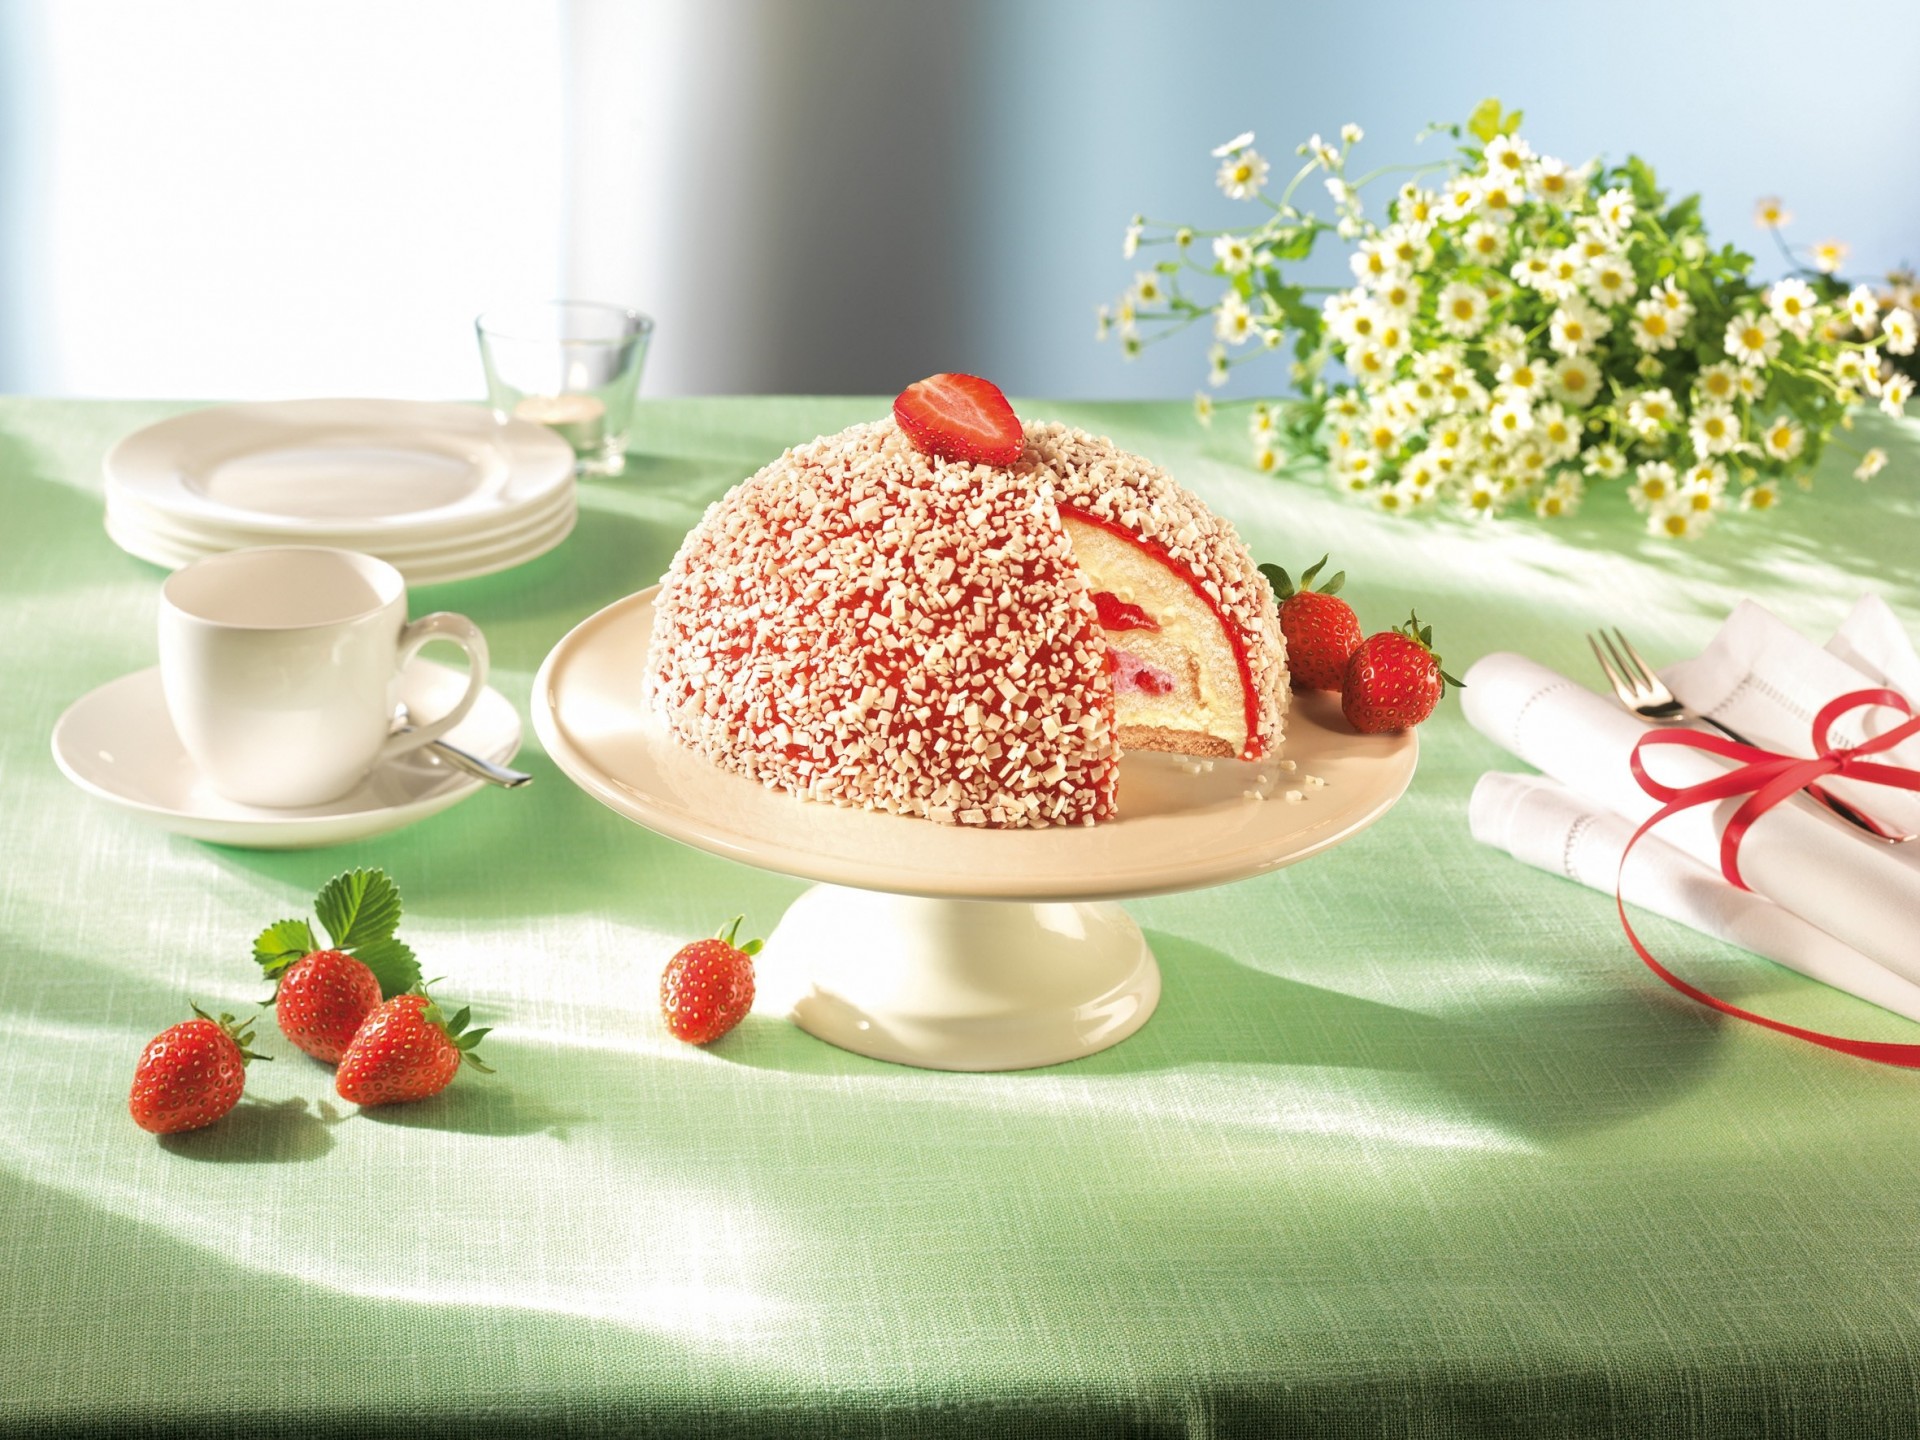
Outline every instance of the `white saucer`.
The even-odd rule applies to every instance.
[[[121,677],[83,696],[63,714],[52,732],[53,757],[64,774],[87,793],[175,833],[218,844],[265,849],[299,849],[339,844],[392,831],[445,809],[484,787],[486,783],[444,764],[423,749],[377,769],[351,793],[326,805],[295,809],[254,808],[214,794],[183,749],[168,716],[157,667]],[[487,687],[466,717],[446,735],[447,742],[488,760],[507,764],[520,747],[521,723],[513,705],[497,691]],[[415,716],[431,717],[448,709],[465,690],[465,673],[416,657],[397,680],[397,695]]]
[[[106,485],[225,544],[324,543],[378,553],[379,544],[455,536],[532,513],[573,482],[574,457],[568,444],[544,426],[518,420],[497,421],[488,409],[466,405],[371,399],[314,399],[212,406],[170,418],[127,436],[106,456]]]

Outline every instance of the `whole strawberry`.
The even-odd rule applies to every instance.
[[[1429,718],[1448,685],[1459,687],[1460,683],[1442,670],[1440,657],[1433,652],[1431,627],[1422,627],[1414,613],[1406,626],[1367,637],[1354,651],[1349,662],[1342,691],[1342,710],[1349,723],[1361,733],[1375,734],[1401,730],[1418,724]]]
[[[250,1051],[252,1021],[240,1025],[229,1013],[214,1019],[194,1005],[195,1019],[175,1024],[147,1044],[138,1061],[129,1102],[130,1115],[141,1128],[154,1134],[171,1134],[209,1126],[230,1112],[243,1093],[246,1063],[254,1059],[271,1059]]]
[[[489,1028],[465,1030],[471,1011],[464,1007],[449,1019],[423,989],[399,995],[376,1008],[362,1024],[340,1060],[335,1089],[342,1098],[364,1107],[416,1101],[442,1092],[465,1064],[491,1074],[474,1050]]]
[[[1287,662],[1293,689],[1342,690],[1351,654],[1361,642],[1361,629],[1354,610],[1336,594],[1345,580],[1344,572],[1337,572],[1316,590],[1313,583],[1329,557],[1324,557],[1306,570],[1296,588],[1286,570],[1273,564],[1259,566],[1279,598],[1279,619],[1287,647]]]
[[[283,972],[272,1004],[282,1033],[296,1047],[322,1062],[337,1064],[365,1020],[381,1003],[381,984],[368,967],[340,950],[321,950],[300,959]]]
[[[338,1063],[361,1024],[385,996],[402,993],[419,983],[420,970],[410,948],[393,935],[401,915],[401,897],[390,879],[380,870],[354,870],[335,877],[315,896],[315,910],[332,944],[322,949],[306,919],[287,919],[270,924],[254,941],[254,957],[266,978],[278,982],[270,1000],[285,1038],[304,1052],[326,1063]]]
[[[752,956],[760,950],[762,942],[756,939],[741,945],[734,943],[744,916],[737,916],[713,938],[696,941],[682,948],[669,960],[661,979],[661,1008],[670,1032],[677,1038],[701,1046],[719,1038],[737,1025],[751,1009],[755,992]]]

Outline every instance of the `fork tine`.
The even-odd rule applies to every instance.
[[[1590,632],[1587,637],[1596,659],[1605,673],[1617,696],[1623,704],[1631,706],[1633,702],[1633,692],[1602,650],[1599,642]]]
[[[1644,697],[1645,688],[1638,673],[1627,661],[1616,646],[1612,638],[1602,630],[1601,637],[1606,649],[1619,669],[1628,690],[1636,701]]]
[[[1660,685],[1652,669],[1631,644],[1623,632],[1616,627],[1614,633],[1618,637],[1620,645],[1636,671],[1638,682],[1642,687],[1651,690]]]

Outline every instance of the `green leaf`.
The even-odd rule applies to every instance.
[[[301,919],[286,919],[270,924],[253,942],[253,955],[269,979],[276,977],[298,960],[319,948],[307,922]]]
[[[1270,562],[1260,564],[1257,568],[1267,580],[1278,598],[1285,599],[1294,594],[1294,586],[1288,573],[1284,568]]]
[[[316,898],[315,911],[337,948],[351,951],[375,941],[390,939],[397,927],[402,910],[400,893],[383,871],[359,869],[339,875],[325,885]]]
[[[1483,142],[1488,142],[1501,133],[1502,107],[1497,99],[1489,98],[1482,101],[1469,115],[1467,125],[1468,131]]]
[[[350,953],[371,970],[380,984],[383,1000],[412,989],[420,982],[421,970],[413,951],[405,942],[396,938],[388,937],[354,947]]]
[[[1510,136],[1516,133],[1523,120],[1523,110],[1515,110],[1507,114],[1500,123],[1498,134]]]

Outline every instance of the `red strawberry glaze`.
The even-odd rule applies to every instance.
[[[1160,628],[1140,605],[1120,600],[1113,592],[1102,591],[1094,594],[1093,598],[1101,628],[1112,633],[1140,629],[1156,631]]]
[[[1172,574],[1181,579],[1208,607],[1220,622],[1233,652],[1241,681],[1248,743],[1240,758],[1257,759],[1266,753],[1266,746],[1260,739],[1260,708],[1245,632],[1226,615],[1217,599],[1210,595],[1196,575],[1173,557],[1165,545],[1138,535],[1121,525],[1073,505],[1061,504],[1059,508],[1061,514],[1098,528],[1153,556]],[[1102,622],[1104,628],[1138,628],[1105,626],[1104,616]],[[1146,693],[1166,693],[1148,689]]]

